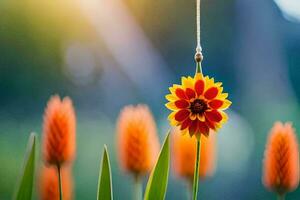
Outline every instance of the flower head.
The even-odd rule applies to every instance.
[[[43,131],[43,156],[46,163],[55,165],[60,164],[67,162],[72,161],[75,156],[76,134],[76,119],[74,110],[71,99],[66,96],[62,101],[59,96],[53,96],[49,101],[45,110],[44,118]]]
[[[177,175],[191,181],[193,180],[196,156],[196,144],[197,140],[193,137],[189,137],[188,135],[177,134],[177,132],[180,132],[179,128],[174,128],[173,132],[176,134],[172,134],[172,154],[174,170]],[[199,172],[199,175],[202,179],[208,176],[211,176],[214,172],[215,166],[216,142],[216,138],[215,134],[212,134],[207,137],[201,137],[201,149],[200,153],[201,161]]]
[[[154,164],[159,150],[159,141],[157,135],[155,122],[150,111],[146,105],[139,105],[135,106],[126,106],[121,112],[117,124],[117,151],[119,155],[120,164],[123,169],[132,173],[135,175],[141,175],[146,173],[150,171]]]
[[[299,155],[298,144],[296,136],[293,127],[288,123],[284,124],[277,122],[274,126],[270,133],[266,147],[265,154],[263,170],[263,182],[266,187],[271,190],[276,192],[281,195],[285,194],[285,193],[296,189],[299,183]]]
[[[59,194],[58,173],[56,168],[52,166],[47,167],[43,166],[41,169],[39,176],[39,191],[40,199],[43,200],[59,200]],[[72,185],[73,187],[72,181],[71,172],[69,167],[63,167],[61,172],[62,178],[63,198],[65,200],[71,200],[72,198]]]
[[[169,88],[171,94],[166,95],[166,99],[169,101],[166,105],[172,112],[168,117],[172,126],[179,126],[181,131],[184,133],[189,133],[190,136],[202,134],[208,136],[211,129],[215,131],[220,128],[227,119],[228,118],[224,110],[228,108],[232,104],[228,99],[227,101],[228,94],[223,92],[222,83],[218,82],[214,82],[214,79],[207,76],[205,78],[201,73],[197,73],[194,78],[190,77],[182,77],[181,85],[174,84],[173,87]]]

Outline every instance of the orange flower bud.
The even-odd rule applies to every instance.
[[[52,166],[48,167],[43,166],[40,172],[39,183],[39,191],[40,199],[43,200],[59,200],[59,190],[58,177],[58,173],[56,168]],[[72,198],[72,188],[73,186],[72,181],[71,172],[70,168],[66,167],[62,167],[64,168],[61,168],[62,182],[63,200],[71,200]]]
[[[263,170],[263,182],[266,188],[270,190],[274,191],[281,195],[296,189],[299,183],[299,155],[298,144],[296,136],[291,124],[288,123],[284,124],[277,122],[274,126],[270,133],[266,147],[265,154]]]
[[[191,137],[187,134],[183,135],[179,129],[174,127],[172,137],[172,157],[173,161],[174,171],[178,176],[185,178],[190,181],[194,180],[193,179],[195,165],[196,155],[196,144],[197,140],[195,137]],[[199,174],[200,178],[204,179],[205,177],[213,175],[215,167],[216,147],[216,138],[215,134],[210,134],[206,137],[201,137],[200,165]]]
[[[43,131],[43,156],[45,161],[49,164],[60,165],[66,162],[72,161],[75,157],[76,135],[76,119],[74,110],[71,99],[69,97],[65,97],[62,101],[59,96],[53,96],[49,101],[47,106],[45,110],[44,118]]]
[[[121,166],[124,170],[132,173],[137,176],[145,174],[151,170],[156,160],[159,150],[159,141],[157,136],[156,125],[152,115],[149,109],[146,105],[138,105],[136,106],[126,106],[121,112],[117,124],[117,150]]]

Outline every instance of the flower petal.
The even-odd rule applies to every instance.
[[[224,99],[224,102],[222,106],[219,108],[222,110],[224,110],[228,108],[232,103],[232,102],[226,99],[225,101]]]
[[[192,121],[190,126],[189,127],[189,132],[190,136],[192,136],[197,132],[198,128],[198,120],[193,120],[195,121]]]
[[[205,116],[211,121],[216,122],[220,122],[222,119],[223,118],[221,114],[216,110],[211,110],[213,111],[209,111],[205,112]]]
[[[196,94],[194,90],[190,88],[187,88],[186,91],[186,96],[190,99],[197,97],[196,96]]]
[[[189,131],[188,132],[188,128],[187,128],[183,130],[181,130],[182,135],[186,135]]]
[[[219,109],[224,103],[224,101],[216,99],[214,100],[212,100],[212,101],[208,103],[211,108],[214,109]]]
[[[188,77],[182,77],[181,82],[182,80],[182,86],[185,88],[193,88],[193,79],[191,79]]]
[[[174,104],[176,103],[173,102],[169,102],[164,105],[169,109],[173,111],[176,111],[180,109]]]
[[[179,122],[181,122],[187,118],[190,114],[191,113],[187,110],[186,109],[178,111],[175,115],[175,120]]]
[[[190,113],[190,119],[192,120],[196,120],[197,116],[197,114]]]
[[[205,91],[210,88],[214,86],[214,78],[210,78],[207,76],[204,77],[205,83]]]
[[[188,99],[186,95],[184,90],[180,88],[178,88],[175,90],[175,94],[176,94],[178,98],[183,99]]]
[[[207,123],[201,122],[199,120],[198,125],[199,131],[200,133],[205,135],[206,136],[210,135],[209,134],[209,127],[205,124]]]
[[[171,94],[169,94],[164,97],[169,101],[174,101],[178,99],[177,97]]]
[[[214,99],[218,94],[218,88],[216,87],[212,87],[207,90],[206,91],[204,94],[204,97],[209,100]]]
[[[187,118],[182,122],[181,127],[180,129],[183,130],[190,126],[192,122],[193,121],[189,119],[191,118]]]
[[[203,80],[198,80],[195,84],[195,89],[197,93],[198,96],[202,94],[204,90],[205,84]]]
[[[218,96],[219,99],[224,99],[228,98],[228,93],[220,93]]]
[[[206,124],[210,129],[215,130],[216,128],[215,123],[211,121],[208,119],[207,118],[205,122]]]
[[[188,108],[189,106],[189,102],[188,102],[185,100],[178,100],[176,101],[175,102],[175,106],[180,109]]]
[[[176,89],[181,87],[181,86],[177,84],[173,84],[173,86],[171,87],[169,87],[169,91],[170,91],[172,95],[177,95],[175,93]]]
[[[227,122],[228,118],[228,116],[225,112],[221,111],[220,112],[222,116],[222,123],[223,123]]]
[[[175,126],[179,123],[176,121],[174,115],[175,117],[176,112],[171,112],[173,113],[169,114],[168,119],[169,120],[171,125],[174,126]]]
[[[194,77],[194,78],[196,81],[199,80],[203,79],[203,74],[201,73],[196,73]]]
[[[203,122],[205,121],[205,116],[202,114],[197,114],[197,119]]]

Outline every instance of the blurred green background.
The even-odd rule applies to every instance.
[[[67,95],[73,99],[76,108],[78,125],[77,136],[77,158],[74,166],[75,192],[76,199],[95,199],[100,159],[104,142],[108,145],[113,171],[113,185],[115,199],[131,199],[132,178],[120,171],[116,157],[115,134],[115,122],[121,108],[128,104],[145,103],[149,105],[156,119],[161,143],[169,127],[167,120],[168,111],[164,106],[164,97],[168,92],[168,87],[179,82],[181,75],[193,75],[195,67],[193,58],[195,49],[195,0],[177,0],[151,1],[143,0],[0,0],[0,199],[6,200],[11,198],[22,163],[27,140],[30,132],[41,133],[43,111],[49,97],[54,94]],[[267,135],[275,120],[292,121],[296,130],[300,128],[299,98],[300,94],[300,2],[296,0],[202,0],[201,37],[204,57],[203,66],[204,73],[224,82],[225,91],[229,92],[233,104],[229,113],[230,119],[218,135],[218,161],[215,175],[200,183],[200,199],[219,200],[257,200],[276,199],[273,194],[265,190],[261,182],[263,153]],[[171,172],[166,199],[185,199],[186,185]],[[300,189],[287,195],[287,199],[295,200],[300,198]]]

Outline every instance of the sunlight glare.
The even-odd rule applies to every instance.
[[[300,1],[298,0],[274,0],[283,13],[284,17],[289,20],[293,21],[297,21],[300,22]]]

